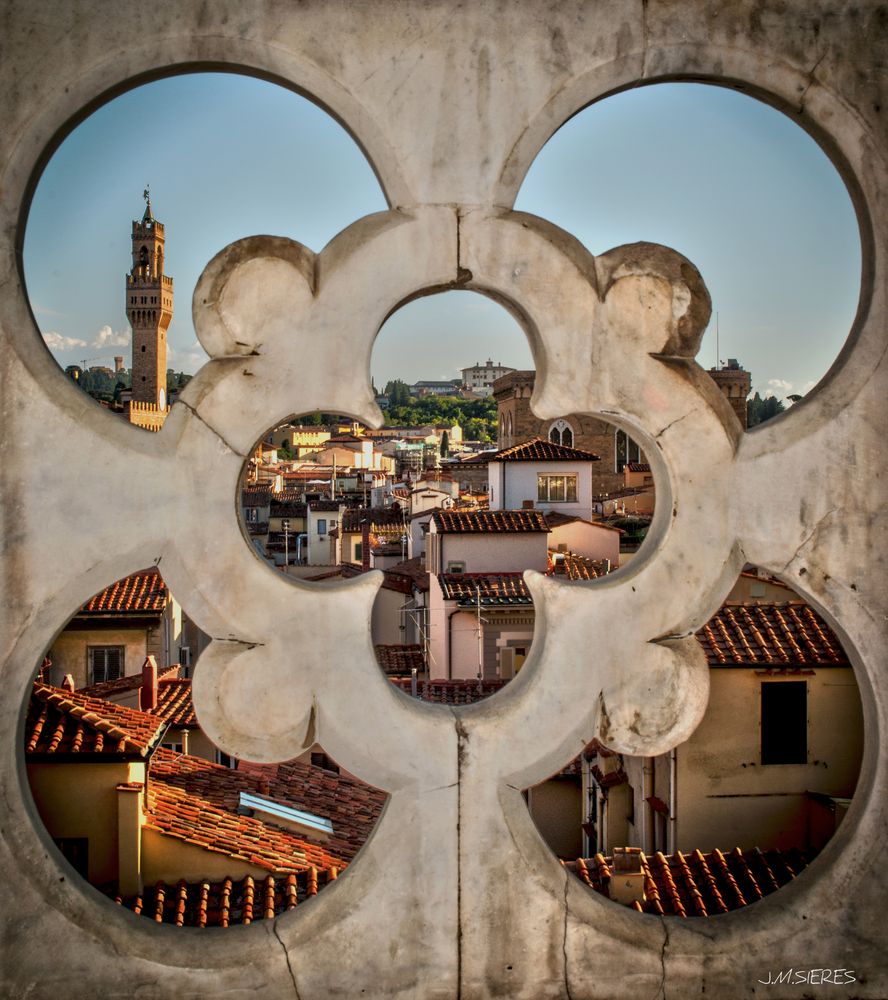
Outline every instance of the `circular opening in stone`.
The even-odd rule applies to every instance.
[[[708,710],[688,741],[657,757],[628,756],[611,750],[595,739],[559,773],[523,793],[542,838],[570,871],[602,896],[641,912],[683,917],[710,916],[742,908],[773,893],[802,873],[829,841],[851,805],[860,770],[864,736],[860,694],[848,656],[833,631],[811,606],[783,582],[748,565],[717,612],[696,635],[711,668]]]
[[[105,408],[137,426],[159,430],[167,409],[208,358],[195,335],[190,305],[194,288],[206,264],[228,243],[260,233],[286,236],[317,250],[356,219],[387,208],[379,183],[361,150],[339,123],[316,105],[284,87],[241,74],[199,73],[174,76],[136,87],[98,109],[71,132],[48,161],[34,193],[24,238],[24,270],[32,313],[47,346],[68,376]],[[164,137],[162,141],[145,141],[148,135]]]
[[[23,747],[30,790],[39,816],[59,852],[59,863],[126,908],[157,922],[193,927],[231,927],[271,918],[305,903],[342,873],[369,837],[381,813],[387,795],[344,771],[315,742],[294,760],[276,764],[256,764],[234,758],[215,746],[203,731],[191,699],[191,679],[209,640],[176,601],[155,567],[118,580],[86,602],[59,633],[45,657],[30,694]]]
[[[594,254],[637,241],[657,242],[681,252],[698,268],[712,297],[713,313],[696,361],[719,379],[742,421],[747,413],[750,428],[788,408],[811,391],[835,361],[854,321],[861,285],[861,249],[859,229],[849,194],[837,170],[812,137],[783,113],[739,91],[696,83],[660,83],[629,89],[596,102],[567,121],[541,150],[525,177],[515,207],[554,222],[579,239]]]

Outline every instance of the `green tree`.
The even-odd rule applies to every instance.
[[[390,407],[397,407],[406,406],[410,401],[410,395],[409,388],[403,380],[399,379],[388,381],[385,388],[384,393],[389,399]]]
[[[762,398],[757,391],[747,405],[747,424],[749,428],[762,423],[785,410],[785,406],[782,401],[773,396]]]
[[[447,430],[444,430],[441,438],[440,447],[440,453],[441,457],[449,457],[449,435]]]

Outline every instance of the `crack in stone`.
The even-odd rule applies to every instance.
[[[227,449],[245,460],[248,456],[239,451],[238,449],[231,445],[219,431],[205,420],[193,406],[180,398],[176,401],[180,403],[189,411],[218,438]]]
[[[572,1000],[572,994],[570,990],[568,968],[567,941],[569,912],[568,903],[569,882],[570,876],[565,870],[564,875],[564,917],[562,946],[563,964],[563,973],[565,996],[568,1000]]]
[[[823,523],[832,515],[838,512],[839,508],[835,506],[825,513],[816,523],[809,533],[803,539],[797,547],[793,554],[784,566],[781,572],[786,572],[790,566],[799,555],[802,549],[806,547],[811,540],[820,529]]]
[[[659,440],[672,426],[684,420],[697,411],[693,409],[681,416],[676,418],[660,430],[655,436],[655,440]]]
[[[462,792],[462,773],[469,736],[461,719],[457,713],[451,709],[454,718],[454,722],[457,739],[457,784],[458,788],[456,832],[457,840],[457,985],[456,1000],[461,1000],[462,994],[462,908],[461,832]]]
[[[280,944],[284,954],[287,967],[293,987],[293,990],[296,1000],[300,1000],[300,996],[296,980],[295,973],[290,960],[289,952],[286,946],[280,936],[276,924],[276,920],[272,919],[271,924],[271,929],[273,934]]]
[[[654,1000],[667,1000],[666,987],[666,952],[668,948],[670,939],[668,923],[662,915],[660,919],[663,927],[664,937],[660,955],[661,969],[661,980],[656,994]]]
[[[824,51],[817,59],[808,74],[808,80],[800,96],[799,101],[798,114],[803,114],[805,107],[805,100],[809,90],[815,81],[814,74],[825,57],[826,53]]]
[[[246,646],[249,650],[258,647],[263,647],[265,643],[256,641],[242,640],[231,636],[227,637],[223,637],[211,636],[211,640],[214,642],[229,643]]]

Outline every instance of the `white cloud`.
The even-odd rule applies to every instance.
[[[87,346],[86,342],[82,339],[65,336],[53,331],[45,331],[42,335],[46,344],[51,351],[64,352]]]
[[[765,398],[776,396],[783,398],[793,392],[793,383],[787,380],[778,378],[773,378],[768,380],[767,384],[768,388],[765,392]]]
[[[167,359],[167,366],[188,374],[196,372],[209,358],[199,341],[195,340],[187,349],[175,349],[172,344],[168,344]]]
[[[131,330],[127,328],[121,331],[114,332],[110,326],[104,325],[99,331],[91,345],[95,349],[101,349],[107,347],[121,347],[128,346],[131,341]]]

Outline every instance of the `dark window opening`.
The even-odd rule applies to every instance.
[[[807,764],[807,683],[803,681],[787,682],[765,682],[761,684],[761,764]]]

